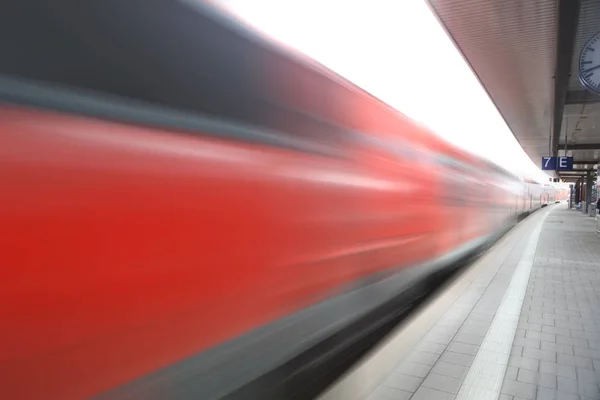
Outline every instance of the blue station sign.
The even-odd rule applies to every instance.
[[[573,169],[573,157],[542,157],[542,170],[559,170],[565,171]]]

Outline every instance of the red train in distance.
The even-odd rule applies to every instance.
[[[0,390],[6,399],[185,399],[241,398],[253,390],[252,381],[272,383],[268,397],[282,398],[290,360],[306,357],[306,367],[320,362],[306,355],[327,341],[350,343],[369,317],[425,282],[434,273],[453,268],[457,262],[487,246],[525,214],[551,202],[554,191],[512,175],[492,163],[456,148],[348,82],[303,57],[284,50],[219,16],[206,4],[157,0],[152,2],[107,0],[98,3],[64,2],[51,14],[38,3],[23,1],[0,13],[0,26],[11,34],[0,38],[0,179],[3,188],[0,212],[0,264],[4,273],[0,285]],[[339,356],[332,344],[327,355]]]

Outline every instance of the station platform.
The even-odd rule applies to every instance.
[[[551,400],[583,400],[600,399],[600,243],[594,219],[575,210],[569,210],[565,203],[548,206],[534,213],[517,225],[481,257],[450,281],[414,315],[401,324],[381,345],[321,396],[321,400],[343,399],[370,400],[513,400],[528,399]]]

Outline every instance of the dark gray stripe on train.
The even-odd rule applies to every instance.
[[[298,110],[294,111],[323,124],[344,132],[346,146],[337,146],[333,143],[329,144],[324,140],[309,140],[282,132],[271,131],[267,128],[245,126],[234,121],[229,122],[218,120],[213,117],[187,113],[129,99],[79,89],[77,90],[0,75],[0,102],[12,105],[21,105],[103,119],[187,132],[279,147],[336,158],[347,158],[347,145],[352,144],[385,150],[398,157],[409,160],[424,156],[425,149],[415,149],[401,138],[393,139],[383,139],[348,130],[335,126],[330,122]],[[429,157],[433,163],[437,161],[432,153]]]
[[[209,400],[222,398],[281,365],[367,314],[409,288],[420,280],[444,268],[448,268],[486,244],[493,242],[510,227],[512,223],[495,234],[475,240],[455,251],[437,260],[406,269],[400,269],[377,277],[371,276],[359,285],[337,296],[261,328],[234,340],[98,396],[95,400],[155,400],[170,399],[174,400],[193,399]]]
[[[196,115],[173,110],[133,100],[79,90],[75,91],[0,75],[0,103],[23,105],[43,109],[48,109],[103,119],[143,125],[166,129],[183,131],[253,143],[263,144],[331,157],[340,158],[347,156],[344,151],[331,145],[294,137],[285,133],[273,132],[265,128],[253,128],[233,122],[220,121],[213,117]]]

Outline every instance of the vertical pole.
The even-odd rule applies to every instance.
[[[567,116],[565,123],[566,124],[565,129],[565,141],[564,156],[567,157],[568,136],[568,123],[569,117]]]
[[[580,182],[579,192],[580,190],[579,199],[579,203],[581,204],[581,208],[580,211],[582,211],[585,200],[585,175],[582,175],[580,178]]]
[[[573,205],[574,195],[575,190],[575,186],[576,185],[572,184],[570,185],[569,186],[568,204],[568,208],[571,209],[572,209]]]
[[[586,208],[585,213],[589,215],[589,209],[591,209],[592,189],[592,175],[590,170],[586,174]]]

